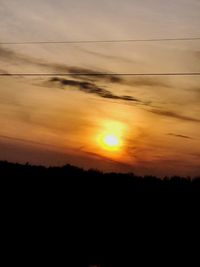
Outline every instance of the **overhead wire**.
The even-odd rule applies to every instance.
[[[129,39],[107,40],[88,40],[66,41],[34,41],[12,42],[0,42],[0,45],[30,45],[51,44],[65,44],[98,43],[119,43],[140,42],[157,42],[178,41],[196,41],[200,40],[200,37],[184,37],[180,38],[163,38],[141,39]],[[0,76],[56,76],[54,75],[61,76],[199,76],[200,72],[186,72],[188,73],[181,72],[177,72],[175,73],[0,73]]]
[[[0,73],[0,76],[200,76],[200,72],[186,72],[188,73],[182,72],[170,73]]]
[[[182,37],[178,38],[159,38],[141,39],[122,39],[104,40],[75,40],[57,41],[34,41],[10,42],[0,42],[0,45],[31,45],[50,44],[71,44],[98,43],[121,43],[140,42],[161,42],[180,41],[196,41],[200,40],[200,37]]]

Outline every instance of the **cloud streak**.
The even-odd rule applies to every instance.
[[[101,72],[96,70],[92,70],[88,68],[83,68],[54,63],[42,61],[36,58],[29,57],[11,50],[5,48],[0,46],[0,56],[3,61],[8,61],[15,64],[20,63],[41,67],[57,73],[58,73],[68,74],[72,79],[67,79],[55,77],[48,81],[54,84],[57,84],[62,87],[65,86],[71,86],[76,88],[83,92],[90,94],[94,94],[102,98],[120,100],[128,102],[132,102],[145,105],[149,105],[149,103],[146,103],[132,96],[128,95],[120,95],[114,94],[108,90],[103,88],[102,86],[97,85],[97,83],[101,82],[105,83],[124,84],[132,86],[133,85],[137,86],[142,85],[140,86],[149,85],[147,86],[158,84],[144,78],[139,79],[139,78],[133,81],[129,81],[121,77],[114,75],[105,75]],[[87,76],[83,75],[79,75],[79,80],[77,80],[77,75],[75,75],[80,73],[82,74],[87,73]],[[6,72],[4,69],[2,72]]]
[[[138,103],[142,103],[140,100],[131,96],[127,96],[125,95],[119,96],[107,90],[96,85],[95,83],[91,82],[81,81],[65,79],[57,77],[55,77],[50,80],[51,83],[57,83],[61,86],[71,86],[79,89],[80,91],[91,94],[94,94],[103,98],[120,100],[134,102]]]
[[[189,139],[193,140],[193,138],[185,135],[177,134],[171,133],[166,134],[169,136],[171,136],[185,139]]]
[[[121,82],[131,86],[138,87],[169,87],[169,86],[166,80],[162,80],[162,82],[158,77],[154,78],[156,77],[151,78],[153,77],[141,77],[137,78],[138,77],[134,78],[133,78],[127,81],[123,81]]]
[[[161,81],[157,76],[156,78],[148,77],[123,78],[115,75],[104,75],[103,71],[99,71],[94,69],[92,70],[89,68],[83,68],[74,66],[70,66],[65,64],[60,64],[52,62],[46,62],[38,58],[32,58],[31,56],[27,56],[9,49],[0,46],[0,56],[1,60],[10,62],[16,65],[17,63],[37,66],[52,71],[59,73],[68,74],[73,78],[77,77],[77,74],[81,73],[82,74],[87,73],[87,76],[82,75],[78,76],[83,80],[108,82],[136,87],[166,87],[168,86],[166,81]]]
[[[177,113],[172,111],[160,110],[153,109],[149,111],[151,112],[158,115],[171,118],[178,119],[183,121],[192,122],[200,123],[200,119],[195,118],[183,115]]]

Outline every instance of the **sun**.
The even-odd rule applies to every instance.
[[[122,140],[121,140],[120,136],[116,135],[118,134],[112,133],[104,133],[100,135],[99,140],[99,144],[102,149],[109,151],[115,152],[120,150],[122,144]]]
[[[109,147],[117,147],[119,144],[119,140],[116,136],[111,134],[112,135],[106,135],[103,139],[104,144]]]
[[[103,121],[103,122],[100,128],[98,129],[99,131],[96,136],[96,143],[98,146],[99,152],[103,154],[104,155],[111,155],[112,152],[112,156],[116,155],[120,155],[123,149],[124,143],[124,126],[122,123],[114,121]]]

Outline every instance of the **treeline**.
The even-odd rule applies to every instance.
[[[0,175],[1,205],[5,210],[3,218],[8,218],[6,224],[12,234],[12,238],[17,234],[16,240],[15,249],[19,246],[19,242],[22,238],[22,233],[35,247],[29,259],[35,259],[35,251],[40,250],[42,255],[53,260],[53,256],[57,250],[59,255],[63,253],[65,266],[98,266],[102,267],[147,266],[142,264],[145,259],[150,263],[157,261],[160,263],[158,255],[163,255],[162,261],[173,257],[172,251],[173,245],[176,256],[179,242],[185,244],[186,230],[191,234],[192,228],[187,224],[188,219],[194,225],[199,212],[200,177],[193,179],[181,177],[169,177],[162,180],[152,176],[141,177],[130,173],[126,174],[116,173],[104,173],[94,170],[85,170],[69,165],[61,167],[48,167],[16,164],[5,162],[0,162]],[[25,238],[22,254],[17,253],[17,257],[23,260],[25,254],[29,256],[30,251]],[[58,265],[60,256],[55,256],[54,263]],[[167,250],[163,250],[163,244],[167,245]],[[182,251],[181,257],[188,254]],[[49,253],[44,254],[44,247]],[[138,259],[140,264],[136,264]]]
[[[195,178],[174,176],[172,177],[166,177],[163,179],[158,178],[154,176],[138,176],[132,173],[104,173],[100,171],[96,170],[87,170],[67,164],[67,165],[60,167],[55,167],[33,166],[27,163],[27,164],[10,163],[5,161],[0,161],[0,177],[5,179],[6,178],[18,179],[21,178],[25,179],[27,182],[36,181],[41,184],[45,181],[45,183],[52,182],[56,184],[61,183],[67,185],[85,186],[85,189],[93,187],[93,189],[100,190],[109,190],[113,191],[118,190],[128,190],[147,191],[151,190],[155,191],[170,190],[199,189],[200,183],[200,176]]]
[[[105,173],[95,169],[85,170],[81,168],[67,164],[61,167],[49,167],[32,165],[28,163],[24,164],[15,163],[11,163],[6,161],[0,161],[0,171],[1,175],[7,175],[11,174],[23,176],[28,174],[34,177],[34,176],[39,174],[45,177],[66,177],[66,178],[71,176],[78,177],[90,177],[105,178],[103,177],[110,178],[114,177],[117,178],[125,178],[140,181],[146,182],[146,181],[164,183],[174,183],[179,182],[185,184],[194,183],[198,183],[200,180],[200,175],[192,179],[189,177],[171,176],[173,177],[164,177],[164,180],[157,177],[149,175],[150,176],[138,176],[133,173],[117,173],[115,172]]]

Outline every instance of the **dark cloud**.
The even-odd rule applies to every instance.
[[[158,77],[138,77],[122,79],[120,76],[120,78],[113,75],[113,80],[117,79],[116,80],[116,82],[127,85],[134,86],[159,87],[169,87],[168,80],[167,82],[166,77],[161,79]],[[87,54],[97,56],[101,58],[109,59],[117,61],[119,64],[119,61],[127,63],[136,65],[140,64],[140,66],[141,66],[140,62],[138,60],[134,60],[118,56],[108,55],[94,51],[88,50],[84,48],[79,48],[82,52],[87,53]]]
[[[129,86],[137,90],[140,87],[167,87],[169,86],[166,80],[162,80],[158,77],[126,77],[126,78],[112,74],[106,75],[106,73],[102,71],[94,70],[96,69],[91,70],[90,68],[82,68],[74,66],[70,66],[65,64],[60,64],[52,62],[48,62],[40,59],[18,53],[12,50],[0,46],[0,57],[2,61],[8,61],[15,65],[19,64],[32,65],[49,70],[50,73],[56,73],[57,77],[60,74],[66,74],[70,77],[74,79],[78,79],[82,81],[78,84],[71,84],[72,86],[79,87],[80,90],[90,93],[95,93],[105,98],[120,99],[125,101],[140,102],[145,105],[150,106],[151,102],[146,103],[139,100],[133,97],[129,96],[118,96],[104,89],[97,86],[96,83],[100,82],[105,83],[112,83]],[[64,78],[62,82],[60,79],[60,84],[69,85]],[[7,73],[5,70],[0,73]],[[84,75],[78,75],[82,73]]]
[[[77,74],[84,74],[78,76],[82,78],[83,79],[89,79],[87,78],[94,80],[100,80],[108,82],[117,83],[122,83],[123,81],[124,80],[120,77],[113,74],[109,75],[107,75],[104,73],[99,71],[93,70],[87,68],[71,67],[67,67],[67,71],[71,74],[71,77],[77,77]],[[61,67],[62,66],[56,65],[54,66],[57,68]],[[87,76],[83,75],[86,74],[87,74]]]
[[[172,118],[178,119],[183,121],[194,122],[200,123],[200,119],[195,118],[186,116],[184,115],[179,114],[175,112],[170,111],[160,110],[153,109],[149,111],[151,112],[158,115]]]
[[[167,135],[180,138],[188,139],[192,139],[194,138],[184,135],[176,134],[172,133],[168,133]]]
[[[64,86],[72,86],[79,89],[80,91],[84,91],[83,92],[97,95],[103,98],[114,99],[128,101],[141,103],[141,101],[140,100],[130,96],[125,96],[127,95],[120,96],[116,95],[109,91],[96,85],[95,83],[91,82],[82,81],[65,79],[57,77],[55,77],[50,80],[51,83],[59,83],[59,85]]]
[[[82,68],[64,65],[60,64],[56,64],[52,63],[53,64],[40,63],[40,66],[47,67],[51,68],[58,72],[62,72],[71,74],[71,77],[76,78],[78,73],[79,74],[83,74],[78,76],[83,80],[100,81],[105,82],[109,82],[119,84],[132,86],[137,87],[145,87],[143,86],[150,87],[168,87],[167,81],[162,80],[162,81],[157,77],[142,77],[126,78],[126,79],[121,76],[116,76],[118,75],[112,74],[106,75],[106,73],[101,71],[93,70],[86,68]],[[87,74],[87,76],[85,75],[84,74]]]
[[[6,61],[11,61],[15,65],[20,63],[26,64],[33,65],[44,68],[57,73],[58,74],[67,74],[74,78],[77,77],[77,74],[84,74],[79,76],[82,80],[97,81],[108,82],[127,85],[137,87],[142,87],[146,86],[151,87],[160,87],[167,86],[167,82],[162,80],[162,81],[157,77],[143,77],[125,78],[110,74],[108,75],[102,71],[94,70],[87,68],[82,68],[74,66],[69,66],[65,64],[60,64],[49,62],[42,61],[41,59],[35,58],[21,54],[9,49],[0,46],[0,56],[1,60]],[[86,74],[88,75],[83,75]]]
[[[63,64],[44,62],[36,58],[32,58],[28,56],[28,57],[10,50],[0,46],[0,57],[5,61],[10,61],[16,64],[22,63],[25,64],[29,64],[45,68],[57,73],[57,75],[62,74],[66,74],[74,80],[55,77],[50,80],[50,82],[57,83],[61,86],[71,86],[75,87],[84,92],[97,95],[103,98],[113,99],[126,101],[144,104],[145,105],[149,105],[149,103],[145,103],[134,97],[126,95],[119,96],[97,85],[97,82],[108,82],[120,84],[127,84],[127,82],[121,77],[114,75],[107,75],[104,73],[99,71],[93,70],[86,68],[82,68],[70,66]],[[76,80],[78,76],[79,81]]]
[[[117,84],[130,86],[137,89],[140,87],[169,87],[167,81],[161,81],[157,76],[156,78],[146,77],[131,78],[129,77],[124,78],[123,76],[118,76],[114,74],[109,73],[109,75],[106,74],[106,72],[88,69],[89,68],[83,68],[71,66],[68,66],[64,64],[44,63],[39,62],[36,64],[41,67],[48,68],[54,71],[59,74],[61,73],[65,74],[65,73],[72,77],[76,79],[78,74],[79,78],[84,81],[109,83],[108,82]]]
[[[18,63],[30,64],[49,69],[54,71],[55,72],[66,74],[70,74],[71,77],[77,77],[77,74],[83,74],[83,75],[78,76],[84,79],[88,79],[101,80],[114,83],[122,83],[123,79],[120,77],[115,76],[117,75],[107,75],[102,72],[86,68],[82,68],[70,66],[64,64],[60,64],[42,61],[40,59],[34,58],[17,53],[16,52],[5,48],[0,46],[0,56],[1,60],[6,61],[10,61],[14,63],[15,65]],[[86,74],[87,72],[87,78],[84,74]]]

